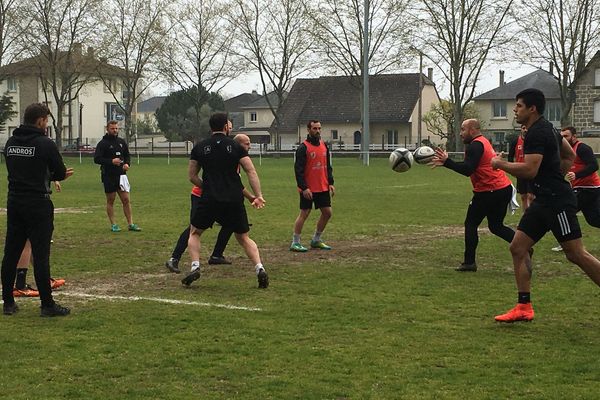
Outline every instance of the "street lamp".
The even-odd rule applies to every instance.
[[[418,114],[417,137],[417,147],[421,145],[422,139],[422,100],[423,80],[423,76],[422,72],[423,66],[423,52],[415,47],[410,45],[410,50],[418,52],[419,56],[419,85],[418,92],[419,90],[418,99]]]

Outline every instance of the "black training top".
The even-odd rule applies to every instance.
[[[243,187],[238,170],[239,160],[248,156],[247,151],[238,143],[221,132],[215,132],[211,137],[196,144],[191,151],[190,160],[196,161],[202,170],[202,197],[212,201],[223,202],[243,202]]]
[[[543,158],[536,175],[532,181],[532,186],[536,199],[541,201],[564,196],[573,196],[570,184],[565,180],[560,168],[560,144],[563,139],[559,132],[556,132],[552,124],[541,116],[528,130],[524,140],[524,154],[541,154]]]
[[[101,174],[104,176],[119,176],[127,173],[123,168],[124,163],[130,165],[130,154],[126,141],[114,135],[105,134],[101,141],[97,144],[94,157],[94,162],[101,165]],[[115,158],[120,158],[121,162],[120,165],[113,165],[111,161]]]
[[[44,131],[32,126],[22,125],[14,130],[13,134],[6,143],[4,151],[8,174],[8,196],[44,197],[52,193],[50,182],[64,180],[66,176],[66,168],[55,143],[45,135]]]

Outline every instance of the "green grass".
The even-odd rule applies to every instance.
[[[257,166],[268,205],[262,211],[247,209],[253,225],[251,235],[258,244],[272,283],[268,290],[257,290],[253,268],[233,239],[226,251],[234,266],[203,266],[203,277],[188,290],[180,284],[181,275],[169,274],[163,265],[189,217],[189,188],[186,159],[144,158],[129,171],[134,218],[144,231],[111,233],[104,209],[105,200],[97,168],[89,158],[65,160],[76,172],[53,197],[55,206],[70,211],[56,213],[52,265],[53,276],[67,278],[65,289],[55,292],[57,300],[73,309],[69,318],[40,319],[38,299],[18,299],[20,313],[1,317],[0,390],[9,399],[438,399],[596,399],[600,390],[599,289],[562,255],[549,251],[554,242],[550,234],[536,246],[532,297],[537,315],[533,323],[508,325],[494,323],[493,316],[513,306],[517,298],[507,244],[481,227],[477,262],[480,268],[476,274],[454,272],[463,254],[463,220],[471,193],[469,179],[447,170],[416,166],[402,175],[389,170],[385,159],[371,159],[371,167],[363,167],[358,159],[333,159],[337,193],[333,205],[334,215],[323,237],[335,250],[297,254],[288,251],[298,201],[291,158],[265,159]],[[136,296],[260,308],[260,311],[234,310],[207,306],[75,297],[76,293],[115,296]],[[600,255],[599,233],[582,221],[586,246],[593,254]],[[203,259],[207,258],[215,239],[214,230],[203,235]],[[6,200],[6,173],[4,164],[0,165],[0,203]],[[318,215],[315,211],[304,229],[303,242],[308,243]],[[121,225],[125,223],[118,200],[115,211]],[[506,222],[515,227],[520,215],[508,216]],[[0,226],[4,233],[6,215],[1,213]]]

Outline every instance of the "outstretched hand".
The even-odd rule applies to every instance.
[[[443,166],[445,162],[448,158],[448,153],[444,150],[439,147],[435,149],[435,153],[433,159],[427,164],[430,165],[432,169],[437,167],[439,166]]]

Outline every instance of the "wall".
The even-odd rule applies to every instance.
[[[596,68],[600,68],[600,57],[598,60],[597,65],[591,65],[578,80],[575,92],[576,99],[573,108],[573,124],[580,133],[587,130],[600,130],[600,123],[593,121],[594,106],[594,102],[600,101],[600,86],[595,86],[595,72]]]

